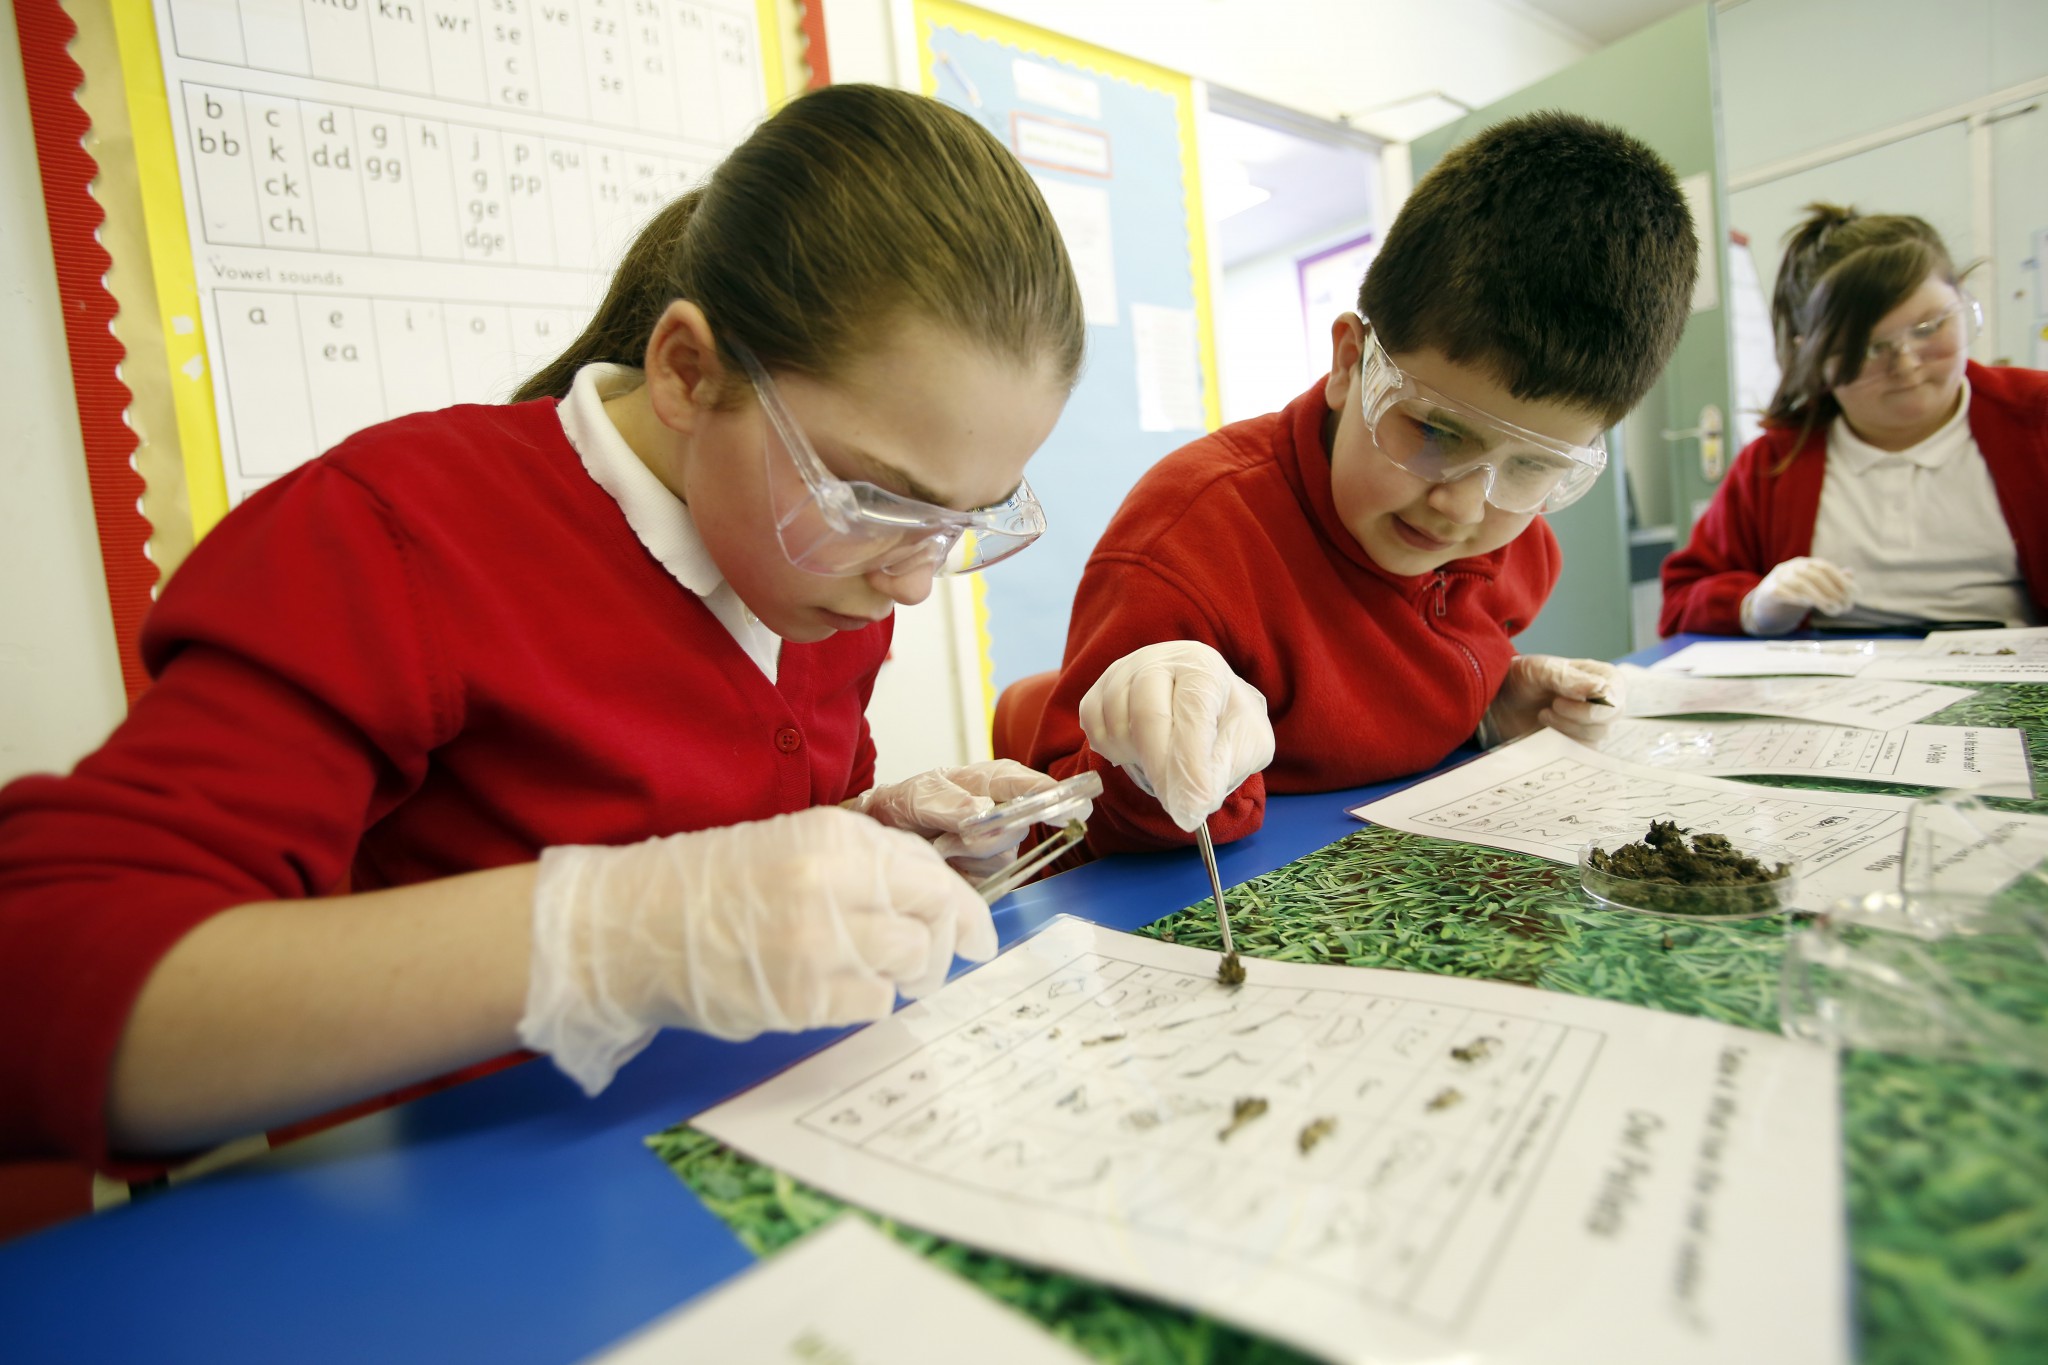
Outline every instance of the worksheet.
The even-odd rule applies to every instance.
[[[1971,689],[1916,682],[1872,681],[1865,678],[1697,678],[1624,665],[1620,668],[1626,685],[1626,715],[1639,717],[1722,713],[1770,716],[1825,723],[1888,729],[1917,722],[1975,694]]]
[[[1806,775],[1955,789],[2019,783],[2031,789],[2032,771],[2023,731],[2011,728],[1915,725],[1889,730],[1794,722],[1625,719],[1614,723],[1599,748],[1605,754],[1653,767],[1729,775]]]
[[[1694,643],[1654,663],[1651,671],[1688,673],[1696,677],[1740,677],[1776,675],[1855,676],[1879,658],[1877,642],[1865,640],[1820,641],[1806,640],[1716,640]]]
[[[695,1120],[696,1126],[754,1158],[881,1214],[991,1251],[1185,1305],[1340,1362],[1830,1362],[1846,1360],[1845,1259],[1834,1053],[1779,1037],[1687,1017],[1497,983],[1346,967],[1251,961],[1242,988],[1219,985],[1216,955],[1061,919],[990,963]]]
[[[579,333],[624,246],[652,213],[704,175],[767,108],[757,15],[752,0],[419,0],[402,3],[299,3],[295,0],[153,0],[201,317],[182,321],[205,329],[230,504],[366,425],[458,402],[499,402]]]
[[[1909,654],[1881,657],[1862,675],[1867,677],[1941,681],[2009,683],[2048,683],[2048,627],[2027,628],[1933,633]]]
[[[1622,831],[1638,838],[1654,820],[1673,820],[1686,831],[1720,833],[1735,839],[1771,844],[1795,855],[1801,864],[1796,906],[1820,911],[1839,898],[1896,889],[1906,818],[1914,798],[1878,794],[1789,791],[1629,762],[1546,729],[1400,792],[1350,810],[1359,819],[1414,833],[1518,851],[1574,865],[1582,845],[1597,834]]]
[[[616,1347],[590,1359],[589,1365],[673,1365],[677,1362],[743,1362],[747,1365],[952,1365],[975,1358],[1010,1365],[1085,1365],[1087,1360],[1029,1320],[910,1250],[855,1215],[845,1214],[706,1295],[668,1313]]]

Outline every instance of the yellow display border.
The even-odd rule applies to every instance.
[[[166,353],[193,539],[202,538],[228,511],[224,465],[195,275],[152,3],[117,3],[111,9],[125,90],[161,332]]]
[[[1202,193],[1193,77],[1025,22],[953,0],[914,0],[913,13],[918,61],[918,88],[927,96],[937,97],[938,81],[931,39],[934,28],[943,26],[1038,57],[1061,62],[1169,96],[1175,103],[1193,295],[1197,320],[1198,359],[1203,379],[1204,418],[1210,431],[1221,425],[1205,204]],[[973,612],[978,641],[982,691],[988,729],[993,729],[996,695],[985,583],[977,576],[972,581]]]
[[[193,539],[203,538],[229,511],[219,425],[203,325],[153,4],[148,0],[114,0],[110,6],[136,159],[146,239],[168,369]],[[784,35],[785,0],[755,0],[765,101],[769,111],[781,106],[791,92]]]

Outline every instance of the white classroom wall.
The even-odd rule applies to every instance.
[[[1300,290],[1299,260],[1368,232],[1382,233],[1386,224],[1365,219],[1226,268],[1216,309],[1219,378],[1224,422],[1229,423],[1278,410],[1304,391],[1330,367],[1330,341],[1326,321],[1313,325],[1305,315]]]
[[[102,739],[126,710],[103,571],[101,567],[12,6],[0,14],[0,186],[0,296],[9,325],[0,329],[0,365],[11,380],[7,437],[0,444],[0,783],[26,772],[67,768]]]

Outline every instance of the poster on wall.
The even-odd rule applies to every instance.
[[[1374,236],[1368,233],[1325,248],[1296,260],[1310,364],[1310,381],[1322,374],[1323,342],[1335,317],[1355,310],[1360,286],[1377,246]]]
[[[692,0],[626,7],[609,0],[560,0],[509,20],[481,16],[465,5],[289,6],[254,0],[153,0],[156,37],[198,317],[171,317],[170,328],[203,329],[220,445],[220,511],[359,429],[396,416],[460,402],[501,401],[579,332],[623,247],[652,213],[706,173],[769,106],[769,74],[754,0]],[[151,213],[152,232],[177,216]],[[195,521],[207,498],[195,487]]]

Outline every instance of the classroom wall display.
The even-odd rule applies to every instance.
[[[572,336],[595,303],[620,249],[653,209],[707,171],[755,120],[799,84],[827,80],[821,14],[776,0],[395,0],[387,4],[312,4],[297,0],[74,0],[82,65],[107,33],[105,60],[79,69],[66,49],[73,23],[56,0],[30,0],[22,38],[39,138],[46,132],[45,188],[58,255],[77,257],[66,317],[120,316],[71,337],[83,425],[110,429],[89,461],[129,695],[145,686],[132,643],[158,569],[146,549],[130,455],[155,441],[158,463],[138,459],[165,571],[237,501],[357,429],[392,416],[461,401],[496,401]],[[162,420],[142,418],[143,401],[167,386]],[[107,166],[74,150],[108,149]]]
[[[917,0],[913,10],[922,90],[978,118],[1028,164],[1058,222],[1080,280],[1089,335],[1085,373],[1055,431],[1031,464],[1030,480],[1048,510],[1048,530],[1029,555],[1029,567],[976,576],[974,589],[982,629],[985,703],[992,710],[996,689],[1024,675],[1059,666],[1071,602],[1087,556],[1131,485],[1158,458],[1220,423],[1209,285],[1208,245],[1195,146],[1195,89],[1189,77],[951,0]]]

